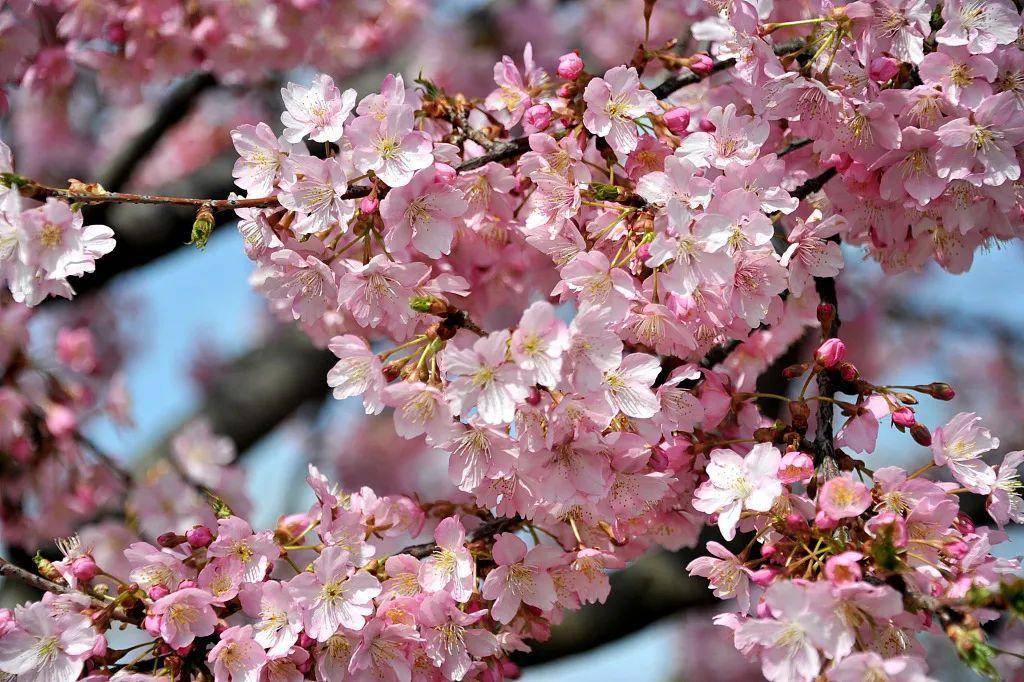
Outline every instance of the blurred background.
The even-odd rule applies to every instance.
[[[220,225],[203,253],[186,246],[192,216],[160,207],[117,207],[101,217],[117,231],[118,248],[99,262],[97,272],[75,283],[84,295],[72,304],[49,304],[32,319],[32,336],[39,358],[54,354],[53,330],[78,317],[102,321],[101,341],[117,358],[118,409],[88,423],[89,438],[129,469],[140,470],[168,452],[173,435],[200,419],[233,441],[256,525],[273,528],[279,515],[303,509],[310,499],[303,480],[310,461],[349,488],[370,484],[378,493],[414,493],[427,500],[451,495],[445,457],[392,435],[390,414],[367,418],[357,403],[332,400],[324,377],[334,358],[274,319],[248,283],[253,267],[231,222]],[[187,58],[170,70],[106,61],[83,44],[45,57],[39,47],[20,55],[19,84],[8,84],[0,137],[14,149],[18,172],[59,185],[71,177],[102,182],[107,189],[194,196],[225,196],[231,189],[231,128],[264,120],[279,130],[279,86],[289,80],[306,82],[317,69],[331,73],[341,86],[368,92],[387,72],[421,73],[447,89],[482,97],[493,88],[492,66],[505,53],[520,61],[525,41],[532,41],[536,62],[551,69],[558,54],[579,48],[591,71],[627,60],[643,34],[642,0],[379,2],[328,2],[340,16],[352,12],[356,26],[330,27],[331,41],[310,38],[308,52],[285,59],[227,56],[202,73]],[[1024,360],[1024,285],[1019,247],[978,254],[969,274],[954,276],[937,269],[882,279],[880,268],[849,249],[840,291],[844,337],[863,376],[893,384],[947,381],[958,390],[954,403],[923,403],[918,419],[934,429],[957,411],[977,411],[1003,443],[1000,452],[1024,448],[1021,364]],[[614,576],[610,602],[568,616],[548,642],[522,658],[526,680],[743,680],[759,678],[733,648],[728,631],[710,624],[714,601],[703,580],[690,580],[684,570],[692,552],[653,554]],[[703,8],[703,0],[661,0],[653,16],[652,41],[684,36],[687,19]],[[931,458],[928,450],[884,427],[872,468],[896,461],[914,469]],[[936,647],[930,662],[939,679],[968,679],[946,647]],[[10,64],[10,42],[2,40],[13,4],[0,10],[0,63]],[[1020,538],[1001,547],[1002,555],[1020,553]],[[787,357],[809,351],[798,342]],[[0,599],[6,605],[17,597],[5,592]],[[777,367],[764,380],[779,382]]]

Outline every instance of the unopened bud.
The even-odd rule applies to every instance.
[[[902,407],[892,413],[892,422],[900,426],[907,427],[913,426],[916,422],[915,413],[908,407]]]
[[[545,103],[540,103],[529,107],[525,113],[523,120],[525,129],[528,134],[543,131],[548,128],[552,120],[553,114],[551,107]]]
[[[207,546],[213,541],[213,535],[211,530],[204,525],[197,525],[185,532],[186,540],[193,549],[199,549]]]
[[[827,368],[833,368],[844,359],[846,350],[845,345],[839,338],[830,338],[823,342],[815,352],[815,361],[820,365]]]
[[[88,583],[99,574],[100,570],[92,557],[87,555],[83,555],[75,558],[71,563],[71,571],[77,580],[84,583]]]
[[[878,56],[871,60],[869,68],[869,76],[874,80],[881,83],[887,82],[893,78],[898,74],[900,67],[900,62],[892,57]]]
[[[836,312],[835,308],[831,303],[824,302],[817,305],[816,315],[820,325],[824,329],[829,329],[834,321]]]
[[[932,439],[929,429],[925,426],[919,423],[915,423],[910,429],[911,435],[916,442],[921,445],[927,447],[931,445]]]
[[[714,68],[714,62],[709,55],[702,53],[700,54],[694,55],[690,58],[689,69],[698,75],[702,76],[706,76],[713,72]]]
[[[157,542],[161,547],[172,548],[186,542],[186,537],[173,532],[167,532],[157,536]]]
[[[663,120],[667,128],[675,135],[684,135],[687,131],[691,118],[691,114],[689,110],[683,107],[676,107],[666,112],[663,116]]]
[[[795,379],[803,375],[810,367],[810,363],[796,363],[783,369],[782,373],[784,378],[789,379]]]
[[[188,244],[194,244],[198,249],[203,250],[207,244],[214,226],[214,217],[212,212],[209,207],[204,205],[200,209],[193,224],[191,238]]]
[[[170,591],[167,587],[161,584],[157,584],[150,588],[147,594],[154,602],[168,595]]]
[[[369,214],[373,213],[377,210],[379,203],[378,197],[373,193],[362,198],[359,205],[360,211],[365,214]]]
[[[838,364],[838,369],[842,378],[846,381],[853,381],[857,379],[859,375],[859,372],[853,363],[845,361]]]
[[[32,558],[38,573],[46,579],[56,582],[64,583],[64,579],[51,561],[50,561],[38,553]]]
[[[709,133],[714,132],[716,128],[715,124],[705,117],[703,117],[699,122],[698,127],[700,131]]]
[[[559,77],[569,80],[574,80],[581,74],[584,68],[584,63],[577,52],[570,52],[559,57],[556,72]]]
[[[898,401],[905,405],[917,405],[919,401],[912,395],[908,393],[904,392],[899,392],[894,394],[894,395]]]
[[[928,385],[928,393],[938,400],[947,401],[952,400],[956,394],[953,388],[949,384],[942,382],[934,382]]]
[[[411,309],[417,312],[435,315],[444,315],[448,310],[448,306],[444,301],[432,296],[414,296],[410,298],[410,305]]]

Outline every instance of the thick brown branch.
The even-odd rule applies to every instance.
[[[175,86],[158,106],[150,123],[116,154],[99,177],[98,181],[105,187],[111,190],[121,189],[164,134],[187,115],[201,93],[215,85],[216,81],[210,73],[198,72],[185,78]]]

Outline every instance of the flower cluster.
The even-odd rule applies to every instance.
[[[74,206],[52,197],[40,202],[22,196],[19,189],[23,179],[14,173],[13,157],[9,148],[0,140],[0,269],[0,279],[9,289],[15,301],[33,307],[49,296],[71,298],[74,292],[68,278],[94,272],[97,259],[113,250],[115,243],[113,230],[105,225],[85,225],[81,211]]]
[[[1024,613],[1019,561],[997,558],[992,549],[1024,514],[1015,452],[994,468],[981,457],[999,445],[975,414],[961,414],[933,431],[917,420],[917,395],[952,400],[947,383],[895,386],[868,381],[845,355],[835,281],[845,265],[840,243],[859,246],[891,272],[936,263],[960,273],[983,243],[1015,238],[1024,220],[1017,188],[1024,127],[1019,15],[1008,0],[886,1],[771,3],[733,0],[691,27],[716,57],[644,42],[629,63],[591,74],[579,53],[569,51],[547,70],[527,44],[521,62],[506,56],[494,68],[495,89],[482,99],[450,93],[429,79],[387,75],[378,90],[361,97],[324,73],[283,88],[280,125],[240,125],[230,134],[238,155],[233,176],[244,197],[167,200],[199,207],[192,237],[204,244],[217,211],[235,210],[256,286],[279,318],[294,323],[338,358],[325,379],[337,399],[359,397],[368,415],[388,412],[397,435],[443,452],[456,500],[420,506],[407,497],[339,492],[311,469],[316,505],[261,534],[218,500],[215,521],[163,510],[195,480],[210,487],[205,466],[132,497],[161,540],[133,544],[123,555],[125,571],[92,569],[78,549],[53,573],[89,599],[55,597],[12,614],[0,645],[0,670],[18,673],[43,650],[69,680],[87,668],[101,677],[124,655],[81,633],[75,614],[87,613],[100,632],[113,617],[137,623],[153,637],[148,663],[177,675],[207,665],[218,680],[380,678],[499,679],[515,672],[507,657],[547,634],[562,612],[608,596],[607,573],[654,547],[694,547],[704,525],[714,524],[724,538],[688,567],[739,608],[718,618],[770,680],[927,679],[916,635],[941,630],[974,669],[991,674],[993,654],[980,624],[1003,612]],[[38,216],[74,215],[62,201],[115,200],[83,186],[59,191],[9,176],[4,203],[46,197],[43,207],[13,211],[29,236]],[[917,471],[867,465],[884,423],[930,450],[930,463]],[[820,333],[820,347],[781,373],[796,384],[775,394],[757,389],[759,376],[798,340]],[[47,260],[26,249],[37,272],[75,274],[100,252],[83,238]],[[182,453],[201,442],[205,465],[231,459],[213,435],[198,428],[180,437]],[[980,495],[997,528],[985,527],[959,496]],[[436,542],[399,549],[396,541],[417,535],[429,520]],[[652,88],[646,79],[660,70],[673,74]],[[955,482],[924,477],[945,470]]]
[[[63,542],[66,558],[40,567],[56,589],[39,602],[0,612],[0,671],[17,675],[31,673],[58,682],[77,680],[84,670],[93,679],[104,679],[125,652],[110,645],[108,632],[116,622],[132,623],[149,635],[139,662],[154,674],[115,674],[112,679],[157,680],[166,674],[188,676],[195,666],[208,666],[218,680],[371,678],[394,680],[410,679],[413,670],[432,679],[502,679],[516,670],[507,655],[525,649],[524,639],[542,637],[554,611],[605,598],[609,581],[600,569],[613,564],[610,555],[594,550],[565,551],[554,543],[529,545],[512,532],[523,522],[484,520],[447,503],[421,506],[404,496],[379,497],[368,488],[346,494],[330,484],[313,466],[307,479],[317,499],[307,512],[282,517],[275,531],[258,532],[219,501],[215,522],[161,534],[156,544],[140,541],[130,544],[120,556],[101,560],[84,541]],[[397,539],[418,535],[427,523],[433,528],[434,542],[395,551]]]
[[[0,83],[17,83],[29,90],[53,91],[69,87],[76,80],[76,66],[96,72],[104,89],[122,98],[137,95],[143,84],[164,82],[201,68],[223,79],[238,82],[259,80],[271,67],[278,70],[310,62],[337,71],[349,71],[364,59],[384,52],[425,9],[418,0],[394,2],[362,2],[342,8],[323,2],[276,0],[246,4],[190,3],[177,0],[155,3],[132,0],[71,0],[62,3],[8,2],[0,10]]]

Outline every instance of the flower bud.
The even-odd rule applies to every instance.
[[[928,385],[928,391],[925,391],[936,399],[944,401],[952,400],[956,394],[954,390],[949,384],[942,382],[934,382]]]
[[[173,532],[167,532],[157,536],[157,542],[161,547],[172,548],[186,542],[186,537]]]
[[[88,555],[84,555],[75,558],[71,563],[71,572],[77,580],[84,583],[88,583],[99,574],[100,570],[92,557]]]
[[[815,353],[815,361],[820,365],[827,368],[833,367],[843,360],[845,356],[845,345],[839,338],[833,338],[825,340]]]
[[[373,193],[362,198],[359,205],[359,210],[365,214],[372,214],[377,210],[379,203],[378,197]]]
[[[666,126],[674,135],[684,135],[687,131],[690,121],[691,115],[689,110],[683,107],[677,107],[668,111],[663,115],[663,119]]]
[[[825,329],[830,328],[835,318],[835,308],[832,304],[825,302],[818,304],[816,311],[816,316],[822,328]]]
[[[568,83],[564,83],[558,87],[556,91],[556,95],[564,99],[567,99],[571,98],[574,88],[572,84]],[[563,116],[561,119],[562,124],[567,128],[571,126],[573,119],[569,116]]]
[[[929,429],[925,426],[919,423],[915,423],[910,429],[911,436],[917,443],[925,447],[930,447],[932,440]]]
[[[857,379],[860,374],[855,365],[847,361],[839,363],[838,368],[841,377],[846,381],[853,381]]]
[[[190,579],[179,582],[178,590],[197,587],[197,584],[195,580]]]
[[[556,73],[559,77],[569,80],[574,80],[581,74],[584,68],[584,62],[576,51],[564,54],[558,58]]]
[[[700,53],[702,54],[692,55],[689,65],[689,69],[698,75],[703,76],[709,75],[714,70],[714,62],[708,54]]]
[[[762,618],[772,618],[772,613],[766,601],[762,599],[758,603],[756,607],[756,613],[757,617]]]
[[[705,117],[702,117],[698,125],[699,130],[703,132],[714,132],[716,128],[715,124]]]
[[[435,172],[434,181],[435,184],[449,184],[454,181],[457,175],[457,171],[450,165],[442,162],[435,162],[434,165]]]
[[[165,586],[161,584],[156,584],[148,590],[148,595],[152,600],[156,601],[166,596],[170,593],[169,589]]]
[[[892,413],[892,422],[900,426],[911,427],[916,423],[916,419],[913,410],[907,407],[902,407]]]
[[[809,369],[810,365],[809,363],[796,363],[783,369],[782,374],[785,379],[795,379],[801,376]]]
[[[778,570],[769,567],[765,567],[751,572],[749,576],[750,580],[755,584],[761,587],[766,587],[771,584],[776,575],[778,575]]]
[[[545,103],[540,103],[529,107],[525,113],[523,121],[525,130],[529,134],[542,131],[548,128],[551,122],[553,115],[551,107]]]
[[[881,83],[887,82],[893,78],[898,74],[900,67],[900,62],[892,57],[883,56],[879,56],[872,59],[869,66],[869,76],[874,80]]]
[[[204,525],[197,525],[185,532],[185,537],[189,545],[194,549],[199,549],[207,546],[213,541],[213,535],[211,530]]]

